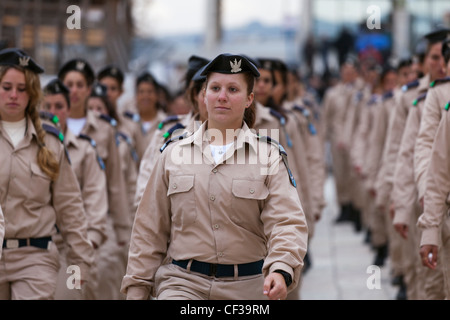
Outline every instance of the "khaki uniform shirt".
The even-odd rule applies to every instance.
[[[80,186],[81,193],[86,214],[88,227],[88,238],[92,241],[99,245],[103,244],[107,237],[106,229],[108,206],[106,183],[106,178],[104,170],[99,162],[96,150],[89,141],[76,136],[67,128],[64,139],[70,158],[72,166]]]
[[[389,124],[388,133],[386,144],[386,149],[383,153],[381,175],[379,175],[385,179],[378,180],[376,188],[377,194],[375,201],[377,206],[384,205],[386,208],[386,204],[393,200],[390,196],[392,191],[394,171],[399,148],[405,125],[408,113],[415,99],[428,89],[429,85],[429,75],[427,75],[418,80],[418,85],[402,92],[399,97],[399,101],[396,105],[394,112],[393,110],[392,118]]]
[[[285,110],[290,110],[296,121],[298,126],[298,130],[305,146],[304,152],[306,152],[307,164],[310,180],[308,187],[310,189],[311,199],[311,215],[317,219],[321,217],[321,213],[326,204],[324,194],[324,187],[326,175],[326,169],[324,155],[324,147],[318,133],[313,119],[312,110],[304,106],[288,103],[284,105]]]
[[[224,156],[224,161],[216,164],[211,155],[205,123],[193,135],[169,145],[163,152],[152,172],[137,212],[130,245],[127,272],[122,282],[121,291],[126,294],[128,299],[148,299],[155,286],[155,274],[167,255],[177,260],[193,259],[209,263],[230,264],[243,264],[264,259],[263,272],[264,276],[278,269],[288,272],[292,276],[294,288],[298,283],[306,251],[308,234],[306,221],[298,195],[290,180],[278,147],[258,139],[245,123],[239,132],[234,145]]]
[[[311,191],[309,187],[310,179],[310,175],[308,167],[308,162],[303,141],[298,130],[297,124],[293,115],[288,114],[289,119],[284,126],[277,117],[271,114],[270,108],[266,107],[259,103],[256,103],[256,117],[254,125],[254,129],[262,136],[269,136],[273,139],[278,141],[284,148],[288,156],[289,164],[297,184],[297,191],[304,211],[307,218],[310,236],[314,234],[314,217],[312,211],[312,198]]]
[[[128,241],[131,227],[131,214],[129,210],[125,184],[121,169],[120,156],[116,141],[116,135],[115,128],[107,122],[100,119],[94,112],[88,111],[86,124],[80,132],[92,138],[97,143],[97,152],[102,159],[105,165],[105,170],[107,182],[108,202],[108,211],[113,221],[115,231],[119,242]]]
[[[382,162],[383,151],[386,139],[389,121],[391,117],[392,112],[395,108],[395,99],[394,92],[392,92],[384,95],[380,104],[375,113],[374,118],[373,129],[370,134],[369,141],[370,148],[368,149],[367,162],[367,186],[371,189],[375,189],[375,184],[379,174]]]
[[[130,113],[129,114],[131,117],[125,115],[125,113],[119,115],[120,119],[120,123],[117,129],[118,131],[122,132],[128,136],[132,140],[133,146],[137,153],[138,157],[137,170],[139,165],[139,162],[143,155],[145,150],[142,150],[142,147],[144,144],[143,140],[144,138],[139,116],[138,113]]]
[[[142,126],[143,137],[142,141],[142,145],[137,146],[137,149],[145,151],[150,143],[156,130],[157,130],[158,124],[162,121],[167,117],[166,113],[159,109],[156,116],[151,122],[150,128],[146,132]]]
[[[188,115],[180,117],[180,122],[183,128],[176,130],[166,137],[164,135],[170,127],[175,124],[172,122],[168,123],[155,131],[151,140],[145,152],[140,164],[137,180],[136,192],[134,200],[136,207],[139,203],[152,170],[156,164],[157,158],[161,155],[160,149],[164,144],[167,141],[173,137],[184,134],[186,132],[192,133],[200,126],[195,124],[197,118],[194,114],[190,113]]]
[[[36,156],[38,152],[37,134],[32,121],[28,118],[26,132],[23,140],[14,148],[9,136],[3,131],[0,123],[0,204],[3,210],[5,221],[5,239],[39,238],[56,235],[56,224],[59,229],[64,240],[68,246],[67,261],[80,267],[82,275],[87,275],[94,258],[93,248],[87,237],[87,223],[79,186],[63,145],[57,138],[47,133],[45,137],[45,144],[55,155],[60,167],[57,179],[53,183],[49,178],[39,167]]]
[[[429,89],[425,102],[423,114],[417,141],[414,163],[415,165],[415,177],[419,192],[419,200],[424,196],[426,187],[426,173],[428,166],[432,147],[436,131],[442,116],[445,104],[450,100],[449,91],[450,93],[450,82],[445,82]]]
[[[412,216],[418,206],[418,192],[414,174],[414,154],[417,136],[419,131],[420,123],[425,99],[423,94],[417,102],[411,106],[408,115],[397,158],[394,175],[393,184],[393,194],[392,198],[395,199],[395,209],[394,224],[403,224],[408,225],[412,218],[417,218]]]
[[[450,112],[444,110],[442,118],[436,132],[434,142],[432,147],[426,179],[427,184],[424,197],[424,212],[419,218],[418,223],[418,227],[422,229],[422,234],[421,245],[439,245],[440,231],[440,227],[448,214],[448,205],[449,207],[448,197],[450,190],[450,122]],[[426,111],[424,109],[423,120]],[[430,90],[430,93],[434,90]]]

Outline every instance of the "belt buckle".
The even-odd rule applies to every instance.
[[[6,239],[6,248],[11,249],[19,248],[19,240],[17,239]]]
[[[213,276],[215,277],[217,273],[217,264],[210,264],[209,276]]]

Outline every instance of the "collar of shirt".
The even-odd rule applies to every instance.
[[[72,146],[76,148],[77,149],[79,148],[79,144],[77,139],[74,133],[68,128],[67,128],[64,136],[65,144],[67,147]]]
[[[180,141],[179,146],[181,147],[194,145],[197,148],[214,164],[214,160],[212,159],[211,152],[209,145],[209,135],[206,128],[207,128],[208,121],[205,121],[196,132],[187,138]],[[224,161],[230,157],[237,150],[245,147],[245,144],[249,144],[256,154],[258,150],[258,140],[255,132],[251,130],[244,121],[242,128],[238,130],[237,135],[235,141],[234,148],[230,148],[227,152],[225,158],[224,156]]]
[[[17,146],[16,150],[17,150],[23,146],[27,146],[33,138],[33,135],[37,142],[37,133],[33,124],[32,120],[27,115],[25,134],[24,138]],[[0,134],[4,136],[6,140],[8,136],[8,135],[3,132],[5,130],[1,124],[1,121],[0,123]]]
[[[260,103],[258,102],[256,102],[256,110],[255,127],[257,127],[262,123],[266,121],[271,122],[269,121],[273,121],[274,117],[270,114],[270,108],[266,107]]]

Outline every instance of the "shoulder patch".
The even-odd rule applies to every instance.
[[[311,135],[316,135],[317,133],[317,131],[314,125],[310,120],[310,111],[306,108],[299,106],[295,105],[293,108],[293,109],[302,113],[308,121],[308,129]]]
[[[51,122],[56,125],[60,124],[59,123],[59,118],[55,115],[52,113],[45,111],[40,111],[39,114],[40,118],[43,119],[47,120]]]
[[[427,94],[427,92],[426,92],[422,94],[413,101],[413,106],[417,106],[418,103],[426,98]]]
[[[435,80],[430,83],[430,88],[433,88],[440,84],[442,84],[450,81],[450,76],[448,76],[443,78],[437,79]]]
[[[122,115],[129,119],[130,119],[134,122],[139,122],[141,119],[139,114],[131,112],[132,111],[125,111]]]
[[[382,99],[384,101],[389,99],[393,97],[394,96],[393,91],[389,91],[389,92],[384,93]]]
[[[179,121],[180,119],[181,118],[177,115],[172,115],[167,117],[158,124],[158,129],[161,130],[165,124],[167,124],[171,122]]]
[[[62,132],[57,128],[51,125],[49,125],[45,123],[43,123],[42,126],[43,129],[48,133],[56,137],[63,145],[65,154],[70,164],[71,164],[71,162],[69,154],[67,149],[64,143],[64,136]]]
[[[290,148],[292,148],[293,144],[290,138],[285,126],[286,124],[286,118],[280,113],[272,108],[270,108],[270,114],[275,117],[279,120],[283,130],[286,137],[287,142],[287,146]]]
[[[101,114],[100,113],[99,118],[102,120],[108,122],[111,126],[116,127],[117,125],[117,121],[113,118],[107,115]]]
[[[409,83],[402,86],[402,88],[401,88],[403,92],[405,92],[409,90],[418,86],[419,86],[419,79],[418,81],[417,79]]]
[[[94,139],[93,139],[87,135],[83,134],[81,134],[77,137],[88,141],[95,150],[96,154],[97,161],[99,164],[101,169],[104,170],[105,170],[105,165],[103,159],[98,155],[96,147],[97,147],[97,145]]]
[[[167,147],[170,143],[184,139],[188,136],[188,134],[186,131],[183,135],[177,136],[170,139],[166,142],[164,144],[160,149],[161,154]]]
[[[168,131],[164,133],[163,138],[166,140],[171,136],[173,132],[179,129],[185,129],[186,126],[180,123],[178,123],[176,124],[170,128],[169,129]]]
[[[448,102],[447,103],[444,108],[446,112],[447,111],[450,109],[450,101]]]
[[[287,170],[291,184],[296,188],[297,186],[296,182],[292,173],[289,167],[288,161],[287,158],[287,154],[285,150],[281,144],[277,141],[268,136],[261,136],[257,135],[258,139],[262,141],[266,141],[267,143],[275,145],[279,149],[280,155]]]
[[[53,126],[49,125],[43,122],[42,127],[46,132],[51,134],[58,138],[62,144],[64,141],[64,136],[62,132],[57,128]]]
[[[127,135],[124,133],[120,131],[117,131],[116,134],[117,145],[119,143],[119,139],[121,139],[126,142],[130,149],[131,154],[133,161],[138,162],[139,160],[139,158],[136,150],[134,146],[133,147],[133,142],[131,138]]]

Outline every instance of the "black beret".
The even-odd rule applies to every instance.
[[[57,94],[68,94],[71,92],[70,91],[63,83],[60,79],[56,78],[47,83],[43,90],[44,94],[48,94],[52,95]]]
[[[95,74],[91,66],[87,61],[83,59],[77,58],[78,59],[73,59],[65,63],[61,68],[58,73],[58,78],[63,81],[64,76],[70,71],[77,71],[82,73],[85,77],[88,85],[90,85],[94,82],[95,78]]]
[[[206,65],[200,75],[204,76],[211,72],[214,72],[226,74],[234,74],[247,72],[251,72],[255,77],[259,77],[260,74],[256,66],[251,62],[243,55],[234,55],[226,53],[224,54],[220,54]]]
[[[434,43],[441,42],[445,40],[450,38],[450,29],[442,26],[437,26],[434,30],[424,35],[424,38],[430,43]]]
[[[112,65],[108,65],[99,71],[97,77],[99,80],[105,77],[112,77],[118,80],[120,84],[122,84],[124,80],[124,75],[122,71],[116,66]]]
[[[194,55],[189,58],[188,62],[188,66],[186,74],[186,87],[188,86],[190,81],[203,81],[207,78],[199,75],[201,74],[202,68],[210,62],[210,60]]]
[[[274,58],[257,58],[258,63],[262,69],[271,70],[279,70],[285,72],[288,70],[287,66],[282,60]]]
[[[449,56],[450,58],[450,39],[443,41],[442,46],[442,54],[447,61]]]
[[[98,82],[95,82],[92,87],[90,96],[93,97],[106,97],[107,95],[107,87],[104,85]]]
[[[26,53],[22,50],[17,48],[7,48],[0,51],[0,65],[19,66],[30,70],[36,73],[43,73],[44,69],[40,66]]]

